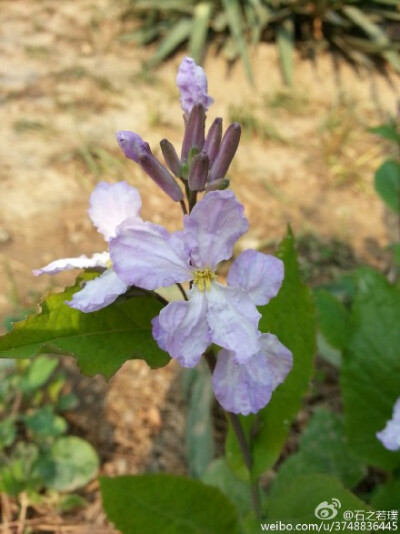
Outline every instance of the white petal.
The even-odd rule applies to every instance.
[[[285,380],[286,377],[292,368],[293,364],[293,357],[291,352],[287,347],[283,345],[275,335],[271,334],[262,334],[260,339],[261,349],[261,353],[264,354],[267,359],[271,375],[272,383],[272,388],[274,389]]]
[[[284,273],[284,265],[281,260],[273,256],[264,254],[255,250],[246,250],[239,255],[230,268],[227,281],[230,286],[240,287],[245,290],[256,305],[265,305],[272,298],[276,296],[282,284]]]
[[[387,422],[385,428],[381,431],[376,433],[377,438],[381,441],[385,448],[391,451],[395,451],[400,450],[400,396],[396,402],[393,409],[393,414],[392,419]]]
[[[258,323],[261,316],[257,310],[254,304],[244,291],[239,288],[234,288],[213,282],[210,290],[205,292],[208,302],[208,309],[207,316],[213,342],[235,353],[236,362],[243,363],[260,350],[260,346],[259,339],[261,334],[258,330]]]
[[[107,241],[115,235],[115,231],[118,225],[126,219],[131,218],[136,222],[140,222],[141,199],[138,190],[130,186],[125,182],[120,182],[113,184],[109,184],[105,182],[99,182],[95,188],[90,198],[89,215],[93,223],[100,233],[102,233]]]
[[[82,290],[74,294],[72,300],[66,303],[71,307],[79,310],[83,312],[91,312],[96,311],[109,305],[115,301],[120,295],[125,293],[128,287],[117,275],[112,269],[108,269],[98,277],[92,280],[87,282]]]
[[[104,268],[110,258],[109,252],[103,252],[101,253],[96,253],[90,258],[84,255],[74,258],[65,258],[56,260],[41,268],[33,271],[33,274],[37,276],[43,274],[55,274],[66,270],[79,269],[86,269],[100,267]]]

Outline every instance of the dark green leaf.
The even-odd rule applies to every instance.
[[[374,127],[369,129],[369,132],[376,134],[384,138],[395,142],[400,143],[400,133],[397,132],[397,127],[395,122],[389,123]]]
[[[0,451],[6,447],[10,446],[14,442],[16,435],[16,430],[15,421],[14,417],[10,416],[0,422]]]
[[[342,303],[331,294],[324,290],[317,290],[314,293],[318,322],[320,330],[327,341],[334,347],[342,351],[346,345],[348,337],[348,313]]]
[[[260,331],[274,333],[283,344],[293,352],[294,365],[286,380],[275,391],[269,404],[254,417],[241,418],[249,432],[251,426],[253,456],[254,460],[253,475],[258,476],[272,466],[278,458],[287,436],[291,422],[301,405],[302,397],[308,388],[313,369],[316,331],[314,307],[309,289],[301,281],[293,237],[290,230],[287,236],[281,243],[278,254],[285,264],[285,278],[278,296],[265,306],[260,308],[262,316],[259,325]],[[242,475],[246,472],[238,446],[231,431],[228,436],[227,449],[229,463],[237,472],[241,471]]]
[[[293,525],[300,524],[318,524],[323,523],[321,531],[324,531],[324,525],[328,525],[327,531],[335,521],[344,521],[343,511],[370,510],[370,506],[365,504],[349,491],[343,487],[339,481],[330,476],[314,474],[293,479],[290,486],[277,496],[270,499],[268,503],[268,522],[284,521]],[[325,519],[321,521],[316,514],[318,506],[320,514],[323,508],[332,515],[332,519]],[[353,531],[344,527],[340,532],[353,533]]]
[[[281,466],[271,488],[271,495],[282,493],[291,483],[296,476],[305,475],[316,473],[331,475],[340,480],[347,488],[354,488],[366,474],[366,470],[348,446],[344,433],[343,423],[339,415],[324,409],[320,409],[313,416],[300,440],[299,452],[289,457]]]
[[[22,417],[26,426],[36,439],[58,436],[66,432],[67,427],[67,423],[62,417],[55,415],[52,406],[48,405]]]
[[[348,347],[343,357],[341,381],[341,385],[344,404],[345,424],[349,442],[361,460],[386,469],[400,465],[400,452],[387,451],[376,437],[376,433],[384,428],[386,423],[392,416],[393,407],[400,390],[400,330],[399,326],[400,308],[400,291],[395,287],[390,285],[380,273],[368,268],[363,268],[358,271],[358,290],[352,311],[351,321],[352,327]]]
[[[371,506],[377,510],[397,510],[400,514],[400,478],[393,478],[383,485],[377,488],[377,490],[371,500]]]
[[[400,213],[400,164],[394,161],[390,161],[388,160],[383,163],[375,173],[375,188],[377,192],[389,207],[398,213]]]
[[[168,534],[239,534],[238,519],[236,510],[231,502],[217,489],[205,485],[200,482],[182,477],[167,475],[144,475],[140,476],[123,476],[112,478],[100,477],[100,484],[104,508],[109,519],[123,534],[153,534],[157,532]]]
[[[56,353],[75,356],[81,370],[90,376],[100,372],[108,378],[128,359],[142,358],[152,367],[159,367],[167,364],[169,360],[167,354],[159,349],[151,334],[151,321],[161,310],[162,304],[153,297],[136,297],[125,301],[117,302],[108,307],[93,313],[83,313],[65,304],[80,287],[79,283],[60,294],[51,295],[43,301],[41,313],[30,317],[24,321],[15,324],[12,332],[0,338],[0,358],[31,358],[42,352]]]

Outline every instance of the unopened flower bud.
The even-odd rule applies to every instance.
[[[166,163],[168,167],[178,178],[181,174],[181,165],[178,156],[174,147],[167,139],[163,139],[160,143],[161,149]]]
[[[174,200],[178,202],[183,201],[183,194],[179,186],[173,177],[169,172],[152,154],[143,153],[139,155],[139,163],[142,168],[155,183],[168,195]]]
[[[218,179],[208,184],[205,190],[207,194],[209,191],[222,190],[229,188],[230,180],[226,178],[221,178],[223,179]]]
[[[193,191],[203,191],[207,180],[209,167],[209,160],[208,156],[205,152],[201,152],[193,158],[190,166],[189,175],[188,179],[189,189]]]
[[[203,149],[205,138],[205,110],[202,104],[196,104],[192,109],[185,128],[185,132],[182,147],[181,157],[182,161],[187,161],[189,153],[192,148],[197,148],[199,151]]]
[[[209,182],[225,177],[231,162],[235,154],[239,144],[241,132],[241,126],[237,123],[232,123],[228,128],[222,139],[219,151],[210,171]]]
[[[216,118],[213,122],[207,134],[204,146],[204,150],[208,155],[210,164],[213,164],[218,152],[220,146],[222,135],[222,118]]]
[[[194,105],[198,104],[202,104],[206,110],[214,101],[207,93],[208,89],[207,78],[202,67],[196,65],[195,61],[189,57],[185,57],[182,61],[177,73],[176,82],[180,92],[180,100],[182,108],[186,116],[190,114]]]
[[[117,141],[120,147],[124,153],[126,157],[133,160],[137,163],[139,162],[139,155],[142,153],[146,153],[151,154],[150,148],[147,142],[146,142],[137,134],[133,132],[129,131],[118,131],[116,135]]]

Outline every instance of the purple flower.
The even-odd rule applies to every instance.
[[[395,403],[393,410],[393,414],[392,419],[387,422],[384,429],[376,433],[377,438],[381,441],[385,448],[391,451],[395,451],[400,450],[400,396]]]
[[[116,300],[118,296],[126,292],[128,286],[118,276],[113,269],[109,251],[97,253],[90,258],[83,256],[75,258],[67,258],[56,260],[44,267],[33,271],[34,275],[49,274],[55,274],[62,271],[78,268],[85,269],[100,267],[105,269],[101,275],[93,280],[87,282],[82,290],[74,294],[72,300],[66,303],[71,307],[86,312],[92,312],[107,306]],[[103,236],[107,242],[115,235],[117,226],[125,219],[137,224],[143,223],[140,217],[141,201],[139,192],[125,182],[121,182],[114,184],[108,184],[101,181],[95,188],[90,198],[89,215],[94,225]]]
[[[197,203],[190,215],[184,217],[184,231],[170,234],[163,228],[151,223],[137,224],[127,221],[119,227],[117,237],[110,240],[110,254],[117,274],[127,284],[152,290],[178,283],[192,281],[194,287],[188,292],[189,300],[170,302],[153,321],[153,334],[160,346],[185,367],[195,366],[210,343],[216,343],[232,353],[235,362],[244,363],[260,351],[260,333],[257,328],[260,317],[255,305],[264,304],[277,293],[283,278],[283,264],[279,259],[253,251],[246,251],[237,258],[231,268],[226,287],[216,280],[216,268],[219,261],[230,259],[235,241],[248,230],[248,222],[243,213],[243,207],[231,191],[216,191],[207,194]]]
[[[182,61],[177,73],[176,82],[180,92],[180,98],[181,106],[186,115],[189,115],[192,109],[195,104],[202,104],[206,111],[214,101],[207,93],[208,89],[207,78],[202,67],[198,66],[192,58],[185,57]]]

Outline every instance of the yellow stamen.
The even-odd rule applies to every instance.
[[[111,258],[110,258],[106,261],[105,265],[107,269],[112,269],[113,265]]]
[[[200,291],[204,291],[206,288],[207,292],[211,287],[211,281],[216,278],[216,275],[211,269],[208,268],[204,269],[195,271],[194,276],[194,282],[197,286]]]

